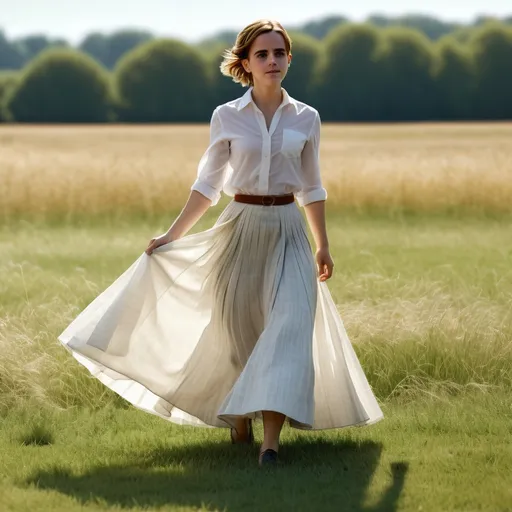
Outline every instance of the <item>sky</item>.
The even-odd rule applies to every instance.
[[[189,42],[195,42],[223,30],[239,30],[256,19],[265,18],[278,19],[286,28],[329,15],[343,15],[354,21],[361,21],[371,14],[398,15],[416,13],[432,15],[444,20],[464,22],[472,21],[477,15],[483,14],[501,17],[512,15],[512,0],[467,0],[459,2],[440,0],[419,1],[415,0],[393,0],[386,2],[379,0],[360,0],[345,3],[338,0],[143,0],[0,0],[0,26],[9,38],[36,33],[43,33],[53,37],[62,37],[75,44],[82,40],[85,35],[93,31],[109,33],[121,28],[135,28],[146,29],[158,36],[174,37]]]

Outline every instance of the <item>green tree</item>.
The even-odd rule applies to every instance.
[[[98,32],[94,32],[87,35],[81,43],[79,44],[78,49],[83,52],[89,55],[95,59],[102,64],[105,65],[108,59],[108,47],[107,36]]]
[[[195,45],[195,48],[204,55],[209,56],[219,55],[227,48],[231,48],[235,43],[238,32],[234,31],[222,31],[210,37],[205,38]]]
[[[14,70],[19,69],[23,66],[25,62],[25,58],[23,54],[22,50],[19,46],[8,41],[3,32],[0,29],[0,69],[10,70]]]
[[[383,30],[385,44],[381,48],[378,58],[379,67],[381,71],[380,83],[382,98],[380,119],[390,121],[410,121],[434,119],[436,115],[435,107],[436,103],[436,91],[432,73],[435,60],[435,56],[432,45],[427,38],[415,30],[404,28],[391,28]]]
[[[446,22],[430,16],[410,14],[411,15],[405,15],[399,18],[399,24],[405,27],[418,30],[428,37],[430,39],[435,41],[457,29],[461,25],[454,23]]]
[[[120,108],[121,119],[140,122],[178,122],[205,121],[212,112],[207,112],[212,102],[211,95],[211,81],[206,62],[197,51],[188,45],[176,40],[162,39],[143,44],[123,57],[115,68],[115,82]]]
[[[153,40],[153,35],[147,31],[129,30],[121,30],[123,31],[118,31],[110,35],[108,39],[108,59],[105,65],[110,69],[114,68],[119,59],[125,54],[142,44],[147,42]]]
[[[469,119],[472,114],[472,102],[474,91],[474,72],[471,54],[468,49],[460,44],[451,35],[439,40],[436,46],[437,57],[433,72],[437,90],[439,118],[444,120]]]
[[[430,16],[411,14],[397,17],[390,17],[378,15],[370,16],[367,21],[380,28],[395,27],[404,27],[414,29],[419,31],[426,35],[430,40],[436,40],[443,36],[447,35],[457,29],[460,25],[443,21]]]
[[[153,39],[152,34],[146,31],[132,30],[121,30],[110,35],[106,35],[99,33],[93,33],[89,35],[80,43],[79,48],[92,56],[109,69],[113,68],[122,56],[141,44]]]
[[[318,107],[324,120],[337,121],[346,121],[375,120],[378,116],[381,100],[379,80],[380,72],[377,56],[381,42],[380,31],[369,25],[346,25],[333,30],[325,39],[324,60],[319,64],[317,88]]]
[[[26,66],[21,75],[18,84],[11,91],[7,99],[7,108],[17,122],[63,123],[68,122],[103,122],[109,118],[110,104],[110,95],[109,78],[105,70],[93,59],[75,50],[63,49],[50,49],[43,52]]]
[[[341,26],[349,23],[348,18],[340,16],[328,16],[321,19],[308,22],[301,26],[297,30],[318,40],[322,40],[328,35],[330,31]]]
[[[453,31],[450,35],[454,40],[461,44],[466,44],[470,41],[474,34],[476,28],[472,27],[464,26]]]
[[[292,43],[292,62],[283,84],[289,94],[297,100],[312,104],[318,104],[318,98],[315,97],[315,84],[317,68],[321,50],[321,44],[313,38],[299,33],[291,33]]]
[[[19,71],[2,71],[0,74],[0,122],[4,122],[10,120],[10,114],[7,109],[6,100],[12,89],[17,85],[19,78]]]
[[[23,55],[26,63],[45,50],[52,47],[67,47],[68,43],[64,40],[60,39],[50,39],[46,36],[42,34],[35,34],[20,38],[14,41],[14,43],[19,48]]]
[[[477,31],[469,44],[472,51],[475,64],[476,80],[476,89],[474,106],[477,117],[481,119],[512,119],[512,28],[492,23]]]
[[[207,107],[210,111],[218,105],[235,99],[241,96],[247,90],[238,83],[236,83],[229,77],[224,76],[220,71],[219,67],[223,59],[223,55],[224,51],[232,46],[233,42],[229,43],[226,41],[217,41],[215,44],[212,40],[212,44],[208,50],[203,50],[203,55],[207,62],[209,78],[211,86],[211,104]]]
[[[47,37],[43,35],[32,35],[19,39],[17,42],[22,45],[25,51],[27,59],[31,59],[40,53],[51,45],[51,44]]]

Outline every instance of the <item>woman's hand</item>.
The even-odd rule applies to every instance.
[[[161,246],[171,242],[175,239],[170,231],[169,231],[155,238],[151,239],[147,248],[145,251],[147,255],[151,255],[154,249]]]
[[[332,275],[334,264],[329,251],[329,245],[326,228],[325,215],[325,200],[310,203],[305,206],[305,213],[312,232],[317,249],[316,254],[316,262],[318,269],[318,277],[320,281],[327,281]]]
[[[316,252],[316,261],[318,269],[318,276],[320,281],[325,281],[331,277],[333,272],[334,263],[331,256],[328,248],[319,248]]]
[[[181,238],[188,232],[208,209],[212,202],[211,200],[195,190],[192,190],[185,206],[175,221],[167,232],[151,240],[146,250],[146,254],[151,255],[154,249],[161,246]]]

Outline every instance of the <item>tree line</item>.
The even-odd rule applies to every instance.
[[[338,23],[322,41],[301,33],[293,33],[292,65],[283,85],[292,96],[318,108],[324,121],[360,121],[487,120],[512,119],[512,26],[490,21],[475,29],[463,42],[452,34],[433,41],[417,30],[405,27],[378,28],[373,24]],[[222,50],[231,44],[228,34],[202,48],[172,39],[154,39],[140,32],[140,42],[118,59],[112,52],[113,70],[81,50],[59,47],[43,50],[20,71],[3,72],[0,76],[0,120],[20,122],[203,122],[208,120],[215,106],[240,96],[245,90],[218,72]]]
[[[470,37],[473,29],[491,21],[496,21],[512,26],[512,15],[501,19],[484,16],[476,17],[473,22],[465,24],[449,22],[431,16],[406,14],[401,16],[370,15],[365,22],[381,29],[393,26],[411,28],[417,30],[433,41],[450,34],[461,43]],[[142,43],[154,39],[154,35],[150,31],[136,30],[120,30],[109,34],[94,32],[89,34],[77,45],[77,49],[91,56],[107,68],[112,69],[120,58],[126,53]],[[66,39],[51,38],[42,34],[34,34],[9,40],[0,28],[0,70],[13,70],[20,69],[45,49],[60,47],[73,47]],[[295,33],[299,32],[319,40],[324,39],[333,28],[352,23],[346,16],[333,15],[308,22],[291,29]],[[236,37],[236,31],[223,31],[202,41],[196,46],[201,51],[208,50],[212,45],[216,47],[218,43],[232,45]]]

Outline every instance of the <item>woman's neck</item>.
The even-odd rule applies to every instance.
[[[252,97],[257,107],[261,110],[270,110],[277,109],[283,100],[283,95],[280,83],[278,86],[267,87],[257,86],[258,85],[253,86]]]

